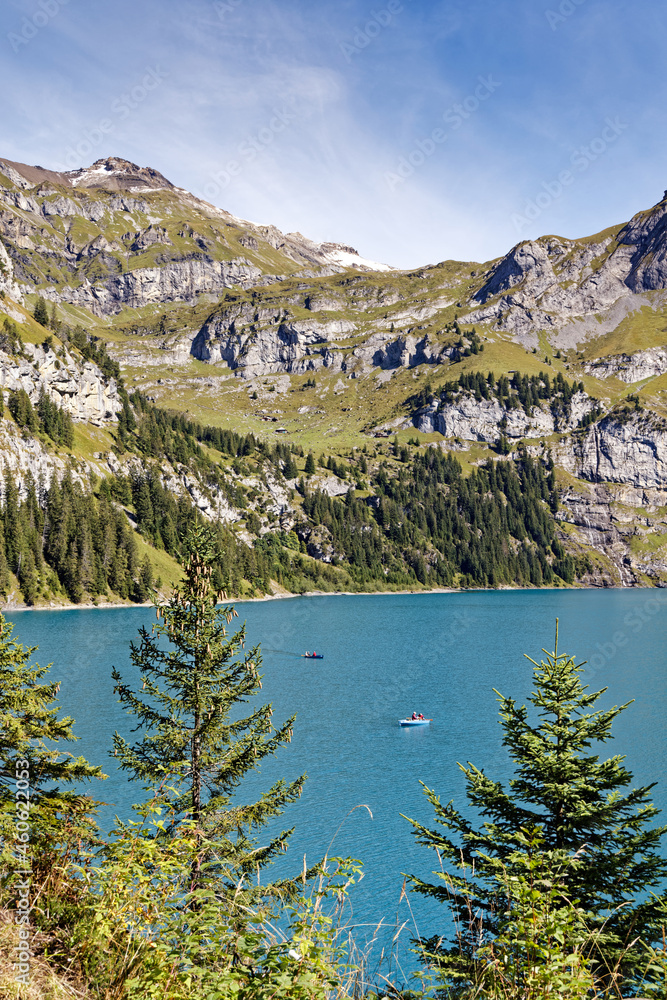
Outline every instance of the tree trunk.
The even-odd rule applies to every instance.
[[[201,843],[202,839],[201,822],[201,777],[200,754],[200,715],[196,710],[194,720],[194,729],[191,746],[192,760],[192,819],[195,829],[195,856],[191,869],[191,892],[197,891],[200,887],[201,863]]]

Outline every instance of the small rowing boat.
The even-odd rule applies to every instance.
[[[398,720],[400,726],[405,727],[422,726],[430,724],[433,719],[413,719],[409,718],[407,719],[402,719]]]
[[[324,658],[324,654],[318,654],[314,651],[311,653],[307,652],[304,654],[302,654],[302,658],[316,659],[320,659]]]

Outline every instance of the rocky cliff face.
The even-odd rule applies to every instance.
[[[665,501],[667,497],[664,490],[634,488],[626,485],[594,484],[579,483],[568,487],[561,493],[561,508],[556,517],[563,527],[561,538],[570,549],[574,545],[583,554],[592,552],[596,555],[591,570],[583,581],[594,586],[625,586],[650,585],[664,587],[667,581],[667,519],[665,515]]]
[[[587,363],[583,366],[587,373],[597,378],[605,378],[616,377],[622,381],[630,384],[667,373],[667,348],[653,348],[630,355],[626,354],[603,357]]]
[[[223,361],[233,370],[238,370],[247,378],[278,372],[300,374],[332,366],[333,356],[328,346],[329,342],[353,332],[355,324],[342,320],[332,320],[321,323],[313,319],[309,321],[283,320],[283,310],[255,309],[250,303],[244,302],[228,308],[205,323],[192,342],[191,353],[196,359],[213,362]]]
[[[588,397],[586,393],[578,392],[573,397],[566,413],[555,415],[550,409],[536,406],[528,413],[521,409],[506,409],[498,399],[478,400],[473,395],[465,395],[455,402],[444,404],[438,399],[414,413],[411,424],[424,433],[438,432],[446,438],[458,438],[465,441],[476,441],[496,444],[503,435],[509,439],[535,438],[565,432],[576,428],[584,417],[595,409],[596,403]]]
[[[592,481],[627,484],[640,488],[667,490],[667,423],[661,418],[646,412],[639,412],[622,421],[613,412],[592,425],[584,435],[575,438],[559,450],[559,461],[561,465],[579,476]]]
[[[0,472],[4,474],[9,471],[13,474],[20,494],[25,495],[28,476],[37,484],[42,483],[45,488],[49,487],[54,476],[59,480],[69,471],[75,480],[84,483],[87,469],[72,468],[72,463],[46,449],[38,439],[24,434],[12,421],[0,418]]]
[[[452,358],[453,349],[431,342],[427,336],[419,339],[409,335],[397,337],[387,332],[378,332],[364,338],[363,345],[342,347],[336,342],[354,335],[357,326],[349,320],[311,321],[282,321],[277,316],[269,327],[253,325],[244,329],[227,318],[208,321],[193,339],[191,355],[201,361],[223,362],[247,379],[273,374],[304,374],[324,368],[332,372],[368,373],[375,368],[386,370],[417,367],[422,364],[441,364]]]
[[[3,298],[8,297],[20,303],[23,303],[23,294],[18,284],[14,279],[13,264],[2,242],[0,240],[0,294]]]
[[[246,300],[223,305],[209,317],[193,338],[189,352],[198,360],[214,363],[223,362],[247,379],[272,374],[303,374],[324,369],[334,372],[368,373],[374,369],[388,370],[446,363],[454,357],[456,350],[427,335],[397,334],[385,322],[369,319],[362,314],[369,308],[367,303],[357,302],[358,313],[346,308],[346,300],[332,296],[295,296],[272,308]],[[406,308],[393,320],[416,323],[424,317],[425,309],[419,307],[413,310]],[[291,310],[295,305],[314,313],[311,319],[297,319]],[[333,318],[326,314],[335,311],[346,312],[356,318]]]
[[[434,341],[427,335],[419,338],[410,334],[395,337],[386,331],[371,335],[362,346],[352,349],[352,356],[360,361],[366,371],[376,368],[387,370],[402,368],[415,368],[422,364],[433,365],[445,364],[452,360],[456,353],[456,349]]]
[[[557,330],[572,322],[605,312],[634,294],[665,289],[667,284],[667,198],[652,209],[638,214],[626,225],[589,240],[574,241],[555,237],[547,237],[519,244],[487,272],[486,281],[471,297],[473,308],[464,318],[472,322],[490,322],[515,334],[523,342],[534,346],[538,329]]]
[[[245,288],[257,282],[261,275],[261,271],[244,258],[223,262],[207,259],[194,258],[187,260],[170,261],[162,266],[139,268],[131,272],[111,276],[92,284],[87,278],[76,288],[65,286],[59,293],[52,289],[43,293],[46,298],[56,301],[63,301],[85,308],[95,315],[104,316],[119,312],[124,308],[138,309],[146,306],[178,301],[195,302],[200,295],[220,296],[226,289],[237,286]]]
[[[506,409],[497,399],[477,400],[474,396],[464,394],[453,403],[443,403],[437,399],[413,413],[411,419],[399,423],[405,428],[413,426],[425,433],[440,433],[444,439],[497,444],[503,435],[511,442],[526,438],[551,438],[553,434],[567,435],[553,445],[555,456],[560,466],[578,477],[598,483],[617,483],[645,489],[667,490],[667,420],[647,411],[622,410],[620,414],[613,411],[587,427],[581,428],[582,420],[589,414],[595,415],[598,403],[580,391],[574,395],[566,412],[555,414],[548,407],[534,407],[528,413],[521,409]],[[667,492],[663,498],[667,506]]]
[[[624,280],[630,270],[630,252],[626,251],[626,260],[611,255],[612,237],[606,237],[599,242],[578,246],[575,242],[554,238],[547,238],[518,245],[492,270],[486,283],[473,297],[472,302],[481,304],[482,308],[474,309],[466,318],[473,322],[491,322],[522,337],[522,342],[537,343],[536,332],[540,329],[553,329],[575,319],[606,310],[620,299],[632,294]],[[605,261],[595,272],[592,266],[601,260]]]
[[[62,362],[53,351],[36,345],[26,344],[24,348],[27,359],[19,359],[0,350],[0,384],[4,390],[25,390],[35,406],[43,390],[59,407],[70,413],[74,420],[100,426],[115,421],[122,407],[115,380],[106,380],[98,366],[89,362],[79,362],[66,352]]]

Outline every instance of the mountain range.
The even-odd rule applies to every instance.
[[[523,457],[554,465],[559,499],[553,514],[561,544],[580,562],[579,582],[592,585],[666,585],[667,575],[667,193],[655,206],[596,235],[574,240],[552,235],[516,244],[504,257],[486,263],[446,261],[407,271],[364,259],[351,246],[314,242],[301,235],[242,220],[172,184],[160,173],[111,156],[83,169],[62,173],[0,159],[0,321],[16,324],[31,359],[0,351],[2,385],[15,392],[22,385],[34,402],[43,391],[71,412],[80,435],[99,435],[98,447],[80,442],[77,461],[100,476],[128,461],[113,450],[113,433],[124,404],[114,383],[91,357],[80,357],[60,331],[81,329],[117,363],[128,392],[138,391],[153,404],[200,422],[269,441],[287,440],[295,453],[337,456],[351,463],[360,451],[391,466],[401,448],[453,452],[467,472],[494,461]],[[217,497],[172,464],[161,472],[176,492],[185,484],[210,516],[222,516],[250,546],[271,529],[271,511],[285,529],[298,528],[303,516],[301,499],[292,484],[226,470],[257,497],[243,502]],[[47,478],[67,461],[36,442],[22,442],[6,428],[0,446],[5,467],[38,469]],[[32,316],[38,299],[47,304],[57,359],[40,345],[44,335]],[[333,496],[348,493],[351,477],[319,473],[319,488]],[[318,540],[311,557],[336,560],[331,544]],[[372,481],[356,492],[374,506]]]

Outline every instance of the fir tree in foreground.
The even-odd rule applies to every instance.
[[[478,829],[450,803],[443,806],[435,791],[424,788],[439,827],[433,830],[410,819],[419,842],[436,851],[441,869],[434,884],[413,876],[414,891],[449,904],[454,918],[452,941],[436,937],[424,943],[425,957],[451,989],[457,983],[463,991],[481,983],[496,941],[505,940],[522,892],[529,891],[542,906],[549,895],[553,910],[569,911],[565,931],[561,926],[561,951],[580,946],[599,988],[615,996],[634,996],[639,980],[645,992],[653,976],[664,984],[664,966],[646,974],[648,946],[663,940],[666,910],[665,897],[658,894],[667,875],[667,860],[661,854],[661,840],[667,828],[649,826],[658,812],[650,797],[652,786],[631,788],[632,778],[621,755],[602,760],[597,749],[612,738],[612,723],[627,705],[604,711],[593,707],[606,689],[592,693],[581,683],[581,667],[572,656],[558,652],[558,630],[554,652],[534,666],[535,689],[529,700],[534,710],[519,705],[510,697],[499,695],[501,723],[515,774],[507,788],[470,763],[462,769],[466,777],[468,802],[485,820]],[[526,890],[525,870],[531,870],[530,890]],[[584,945],[581,938],[583,926],[587,935]]]
[[[215,883],[218,892],[244,893],[245,899],[290,890],[291,882],[259,887],[259,873],[284,849],[291,831],[284,831],[265,844],[259,846],[255,833],[300,795],[305,775],[290,783],[278,781],[256,801],[242,805],[235,795],[244,778],[268,756],[290,741],[293,718],[274,730],[271,705],[256,706],[244,718],[237,718],[237,708],[255,696],[261,687],[259,671],[261,656],[258,646],[245,652],[245,626],[230,635],[228,627],[236,613],[231,606],[220,607],[212,579],[215,558],[214,535],[210,528],[198,526],[186,538],[182,563],[184,578],[167,603],[157,608],[158,624],[150,631],[142,627],[139,642],[131,645],[131,660],[141,673],[142,691],[136,693],[115,668],[113,675],[121,702],[136,716],[143,737],[133,745],[116,733],[113,744],[122,766],[169,807],[172,831],[183,821],[192,823],[198,843],[190,875],[190,892]],[[240,879],[254,877],[255,889]]]
[[[61,716],[56,700],[59,684],[45,681],[49,669],[30,662],[37,647],[25,647],[12,637],[13,625],[0,614],[0,833],[2,868],[5,875],[17,868],[32,869],[35,886],[41,883],[42,909],[48,894],[48,882],[58,881],[62,859],[74,844],[80,850],[82,842],[90,841],[96,830],[93,816],[96,804],[92,798],[79,790],[83,782],[104,776],[98,768],[62,749],[62,744],[72,744],[77,738],[73,732],[73,719]],[[23,837],[21,831],[29,828],[29,836]]]

